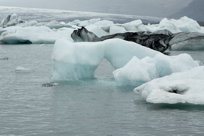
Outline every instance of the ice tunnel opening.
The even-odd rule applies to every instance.
[[[94,77],[98,79],[111,78],[113,78],[113,74],[114,68],[112,65],[107,59],[103,59],[102,61],[97,67],[94,73]]]

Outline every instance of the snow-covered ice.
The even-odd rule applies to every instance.
[[[108,35],[116,33],[125,32],[138,32],[143,31],[154,32],[162,30],[167,30],[173,33],[186,32],[191,32],[204,33],[204,28],[198,24],[198,22],[190,18],[186,17],[182,17],[179,19],[169,19],[165,18],[161,20],[159,24],[149,24],[145,25],[141,20],[137,20],[122,24],[114,24],[106,21],[102,21],[103,23],[103,25],[96,25],[98,29],[103,29],[107,32]],[[88,30],[91,31],[91,29]],[[89,25],[91,25],[90,23]],[[112,32],[111,30],[112,28]],[[92,32],[94,32],[93,30]]]
[[[190,55],[186,54],[181,54],[177,56],[168,56],[161,54],[157,54],[156,56],[152,57],[146,57],[142,59],[136,58],[138,57],[133,57],[126,65],[121,68],[115,70],[113,73],[115,80],[121,85],[128,85],[137,86],[147,82],[156,78],[162,77],[177,72],[185,71],[199,66],[198,62],[193,60]]]
[[[54,42],[58,39],[62,38],[66,38],[72,41],[71,36],[70,36],[73,30],[74,29],[68,28],[62,28],[57,30],[53,30],[45,26],[30,26],[26,27],[16,26],[12,26],[14,27],[10,27],[3,29],[6,31],[2,32],[2,33],[0,37],[0,42],[6,44],[23,44],[27,43],[31,44],[54,44]]]
[[[204,104],[204,75],[204,67],[202,66],[187,71],[176,73],[173,74],[162,78],[155,79],[134,89],[135,92],[140,94],[147,102],[157,104],[175,104],[179,103],[196,104]]]

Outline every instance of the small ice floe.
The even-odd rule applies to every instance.
[[[142,46],[136,43],[126,41],[119,39],[110,39],[105,41],[99,42],[71,42],[65,39],[59,39],[55,44],[52,57],[54,66],[52,77],[53,81],[69,81],[89,79],[93,79],[94,77],[94,73],[98,66],[101,64],[102,60],[106,59],[114,68],[119,68],[123,66],[134,56],[139,57],[137,58],[141,59],[148,56],[153,57],[160,52],[158,52]]]
[[[0,57],[0,60],[8,60],[10,58],[6,57]]]
[[[15,72],[20,73],[27,73],[33,71],[31,69],[20,66],[18,66],[17,68],[16,66]]]
[[[51,82],[50,83],[46,83],[42,84],[42,87],[51,87],[59,85],[57,84],[59,83]]]
[[[204,103],[204,76],[204,67],[202,66],[190,70],[188,71],[177,73],[161,78],[155,79],[134,89],[135,92],[140,94],[147,102],[155,104],[176,104],[180,103],[187,104],[192,104],[203,105]]]

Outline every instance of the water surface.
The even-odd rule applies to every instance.
[[[8,57],[8,60],[0,60],[0,135],[25,136],[100,136],[172,136],[182,136],[191,135],[200,136],[204,135],[204,106],[180,105],[154,105],[146,103],[141,97],[133,92],[131,87],[120,87],[115,84],[111,74],[112,68],[105,60],[96,71],[97,80],[80,81],[76,82],[62,83],[57,86],[51,87],[43,87],[42,84],[50,81],[52,69],[52,63],[51,59],[52,45],[12,45],[14,46],[0,45],[0,57]],[[195,58],[204,62],[204,52],[188,52]],[[24,72],[16,72],[15,69],[20,66],[30,69],[30,71]],[[173,54],[178,54],[182,52],[173,52]]]

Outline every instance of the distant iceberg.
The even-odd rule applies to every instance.
[[[183,17],[177,20],[173,19],[166,19],[161,20],[159,24],[149,24],[145,25],[141,20],[137,20],[129,22],[122,24],[115,23],[112,21],[99,19],[99,18],[81,21],[77,20],[70,22],[57,21],[53,20],[49,22],[39,22],[35,20],[23,20],[16,14],[10,14],[2,20],[0,31],[0,43],[7,44],[54,44],[57,39],[66,38],[70,41],[73,41],[70,36],[73,31],[82,27],[83,26],[89,31],[93,33],[98,37],[108,36],[116,34],[120,34],[130,32],[158,33],[160,34],[169,35],[173,34],[174,37],[170,43],[171,45],[171,50],[204,50],[204,28],[201,26],[194,20],[187,17]],[[148,40],[144,43],[148,43],[152,40]],[[119,37],[112,37],[117,39]]]
[[[13,27],[9,27],[3,30],[6,30],[3,32],[2,33],[0,37],[0,43],[7,44],[54,44],[57,39],[64,38],[69,38],[73,30],[74,29],[68,28],[62,28],[57,30],[53,30],[45,26],[31,26],[25,27],[17,26]],[[72,39],[70,38],[69,40],[71,41]]]
[[[1,27],[6,28],[4,27],[14,26],[25,22],[22,20],[21,19],[18,15],[17,17],[17,14],[13,13],[14,14],[11,14],[5,17],[2,21],[0,25]]]
[[[188,32],[193,32],[204,33],[204,28],[198,24],[198,22],[190,18],[186,17],[180,17],[182,18],[175,20],[177,19],[169,19],[165,18],[161,20],[159,24],[149,24],[145,25],[141,20],[136,20],[128,23],[122,24],[115,24],[111,26],[110,25],[109,30],[115,25],[115,26],[122,27],[127,31],[125,32],[138,32],[143,31],[154,32],[163,30],[167,30],[171,32],[171,33]],[[118,33],[122,30],[118,28],[116,31],[116,28],[114,33]]]
[[[204,76],[204,67],[202,66],[203,67],[198,67],[185,72],[175,73],[171,75],[161,78],[155,79],[134,89],[135,92],[140,94],[147,102],[157,104],[175,104],[179,103],[196,104],[204,104]]]
[[[94,32],[96,31],[96,27],[93,31],[90,29],[88,29],[88,28],[93,25],[97,27],[97,29],[101,29],[108,33],[107,34],[107,35],[119,33],[130,32],[140,32],[142,31],[155,32],[163,30],[167,30],[171,32],[172,33],[187,32],[191,32],[204,33],[204,28],[198,24],[198,22],[190,18],[186,17],[182,17],[179,19],[169,19],[165,18],[161,20],[159,24],[149,24],[145,25],[141,20],[137,20],[122,24],[118,24],[116,23],[114,24],[110,22],[105,21],[101,21],[103,22],[103,25],[96,25],[92,24],[84,25],[89,31]]]

